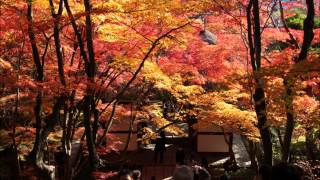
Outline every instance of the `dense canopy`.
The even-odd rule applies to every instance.
[[[123,0],[0,0],[0,145],[0,154],[10,149],[14,152],[13,165],[7,177],[1,169],[0,176],[12,178],[32,176],[55,179],[57,172],[47,153],[61,153],[64,160],[58,174],[65,179],[71,179],[90,174],[102,179],[117,174],[117,168],[111,168],[118,162],[112,162],[104,157],[115,151],[123,155],[119,160],[125,158],[134,132],[142,133],[134,142],[145,146],[157,139],[158,133],[163,130],[170,136],[191,137],[193,131],[216,126],[220,127],[225,137],[231,133],[241,136],[246,145],[253,169],[264,164],[271,166],[279,162],[292,163],[294,155],[319,165],[320,149],[320,0],[294,1],[274,0]],[[115,132],[121,132],[127,127],[128,134],[122,142]],[[295,155],[299,144],[303,143],[304,155]],[[232,141],[226,139],[232,155]],[[74,149],[76,141],[81,148]],[[148,124],[141,129],[140,124]],[[78,151],[76,158],[73,151]]]

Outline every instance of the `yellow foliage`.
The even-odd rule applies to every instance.
[[[143,144],[150,144],[151,142],[151,140],[153,140],[157,138],[157,133],[153,132],[153,130],[147,127],[146,126],[143,130],[143,136],[140,138],[136,140],[139,141]]]
[[[6,61],[1,58],[0,59],[0,73],[8,71],[11,71],[13,69],[11,64],[7,61]]]
[[[154,84],[154,87],[158,89],[159,90],[164,90],[172,94],[179,102],[184,103],[188,100],[188,97],[196,95],[202,94],[204,91],[202,87],[195,85],[187,86],[183,86],[181,76],[177,75],[170,77],[163,72],[159,67],[158,65],[152,62],[148,61],[145,64],[141,74],[146,80]]]
[[[274,125],[279,126],[279,125],[283,125],[286,121],[285,110],[285,90],[283,84],[283,80],[282,78],[274,77],[267,77],[266,80],[265,90],[267,99],[266,101],[267,103],[267,111],[268,121]]]
[[[49,0],[31,0],[33,4],[34,5],[40,7],[44,9],[49,9],[50,7]]]
[[[195,96],[190,99],[192,103],[196,106],[199,112],[198,126],[206,126],[209,124],[214,124],[222,127],[227,130],[229,130],[236,133],[240,133],[244,135],[253,140],[258,141],[259,139],[259,132],[256,126],[257,121],[255,112],[251,110],[241,110],[238,106],[231,103],[235,103],[236,99],[242,96],[247,97],[248,95],[244,93],[237,93],[236,94],[237,90],[231,90],[220,93],[216,92],[212,93],[207,93],[200,96]],[[231,102],[226,102],[226,99],[231,100]]]
[[[119,71],[127,71],[131,72],[135,71],[135,70],[138,66],[140,62],[140,59],[138,59],[130,57],[130,58],[126,56],[115,56],[117,57],[113,57],[113,61],[109,64],[109,67],[115,69]]]
[[[315,98],[305,95],[301,96],[296,96],[293,101],[295,114],[296,114],[296,118],[299,123],[300,124],[304,127],[309,127],[316,128],[320,127],[320,103]]]
[[[148,113],[151,117],[151,120],[154,125],[158,128],[164,127],[165,126],[171,123],[173,123],[164,118],[162,112],[162,108],[160,104],[152,104],[154,105],[145,106],[143,109],[148,112]],[[171,125],[170,125],[164,129],[165,131],[176,135],[180,135],[184,136],[186,135],[184,131],[180,130],[182,129],[180,128],[174,124],[173,124]]]

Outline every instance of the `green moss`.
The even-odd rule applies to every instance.
[[[304,21],[306,17],[306,15],[302,13],[297,13],[293,16],[285,19],[285,20],[289,28],[295,29],[302,30],[303,28]],[[315,25],[314,23],[314,28],[320,28],[320,18],[316,18],[314,19]]]
[[[315,28],[320,28],[320,18],[316,18],[314,19],[315,23]]]

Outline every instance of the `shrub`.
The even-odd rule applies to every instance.
[[[301,30],[303,29],[303,24],[304,20],[306,17],[306,15],[302,13],[296,13],[294,16],[286,18],[285,20],[289,28]],[[315,21],[314,28],[320,28],[320,18],[315,18],[314,21]]]

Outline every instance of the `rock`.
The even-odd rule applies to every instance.
[[[238,135],[234,134],[233,145],[233,151],[234,151],[237,164],[241,167],[247,167],[251,165],[251,162],[249,156],[243,143],[241,139],[240,135]]]
[[[202,40],[205,42],[209,43],[211,45],[216,45],[217,43],[217,38],[213,33],[208,30],[204,30],[200,31],[200,34],[199,34]]]

